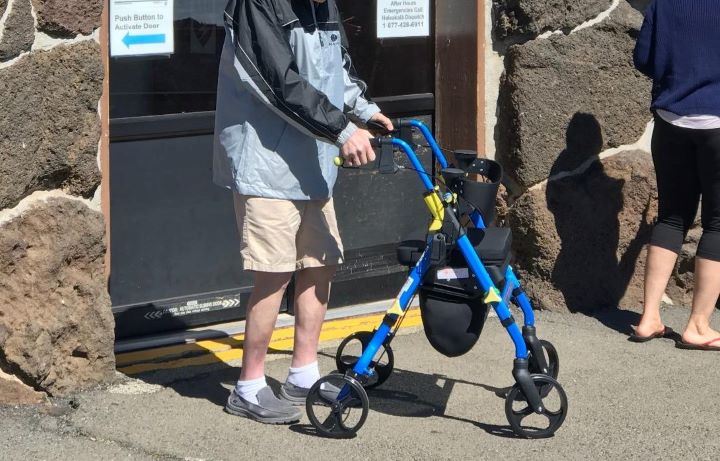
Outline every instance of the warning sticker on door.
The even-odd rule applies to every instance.
[[[110,7],[110,49],[112,57],[163,54],[172,54],[174,50],[174,14],[173,10],[174,0],[111,0]]]
[[[240,294],[201,300],[192,300],[162,305],[156,305],[156,309],[145,314],[144,318],[148,320],[158,320],[167,317],[181,317],[206,313],[213,312],[220,310],[236,308],[241,305]]]
[[[377,38],[426,37],[430,35],[430,0],[377,0]]]

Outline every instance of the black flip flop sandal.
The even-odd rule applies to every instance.
[[[720,351],[720,337],[719,337],[712,340],[702,344],[693,344],[685,342],[681,340],[676,343],[676,347],[680,349],[690,350],[713,351]],[[712,345],[716,343],[718,345]]]
[[[676,333],[669,327],[665,326],[662,331],[653,334],[648,336],[640,336],[634,333],[628,337],[628,341],[639,343],[643,343],[648,342],[654,339],[663,338],[672,338]]]

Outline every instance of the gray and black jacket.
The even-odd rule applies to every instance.
[[[357,128],[350,120],[351,115],[364,122],[380,110],[364,96],[365,84],[356,77],[347,50],[346,39],[335,0],[318,3],[312,0],[230,0],[225,11],[226,37],[219,71],[215,134],[214,183],[246,195],[297,200],[324,199],[331,197],[338,170],[333,161],[342,146]]]

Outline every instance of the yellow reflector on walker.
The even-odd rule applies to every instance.
[[[424,200],[426,205],[430,211],[433,218],[433,220],[430,225],[429,231],[433,232],[441,229],[444,218],[444,207],[440,198],[436,192],[430,192],[424,195]]]
[[[403,313],[401,306],[398,300],[395,300],[395,301],[392,305],[387,311],[386,313],[389,315],[396,315],[401,316]]]
[[[498,289],[494,287],[488,291],[484,300],[485,305],[486,304],[499,304],[502,300]]]

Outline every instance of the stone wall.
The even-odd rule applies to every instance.
[[[99,36],[103,0],[0,0],[0,168],[0,345],[0,404],[11,401],[23,403],[35,402],[47,396],[64,396],[108,380],[114,376],[113,325],[104,267],[104,223],[99,202],[100,175],[98,157],[100,133],[98,102],[101,98],[103,73]]]
[[[606,307],[641,309],[646,246],[657,212],[655,176],[649,149],[652,126],[649,109],[651,82],[633,68],[632,53],[647,1],[605,0],[493,0],[493,48],[503,61],[503,72],[498,84],[494,153],[511,177],[509,223],[514,230],[516,267],[538,308],[587,312]],[[687,266],[672,282],[668,292],[686,303],[687,291],[677,287],[687,281]]]

